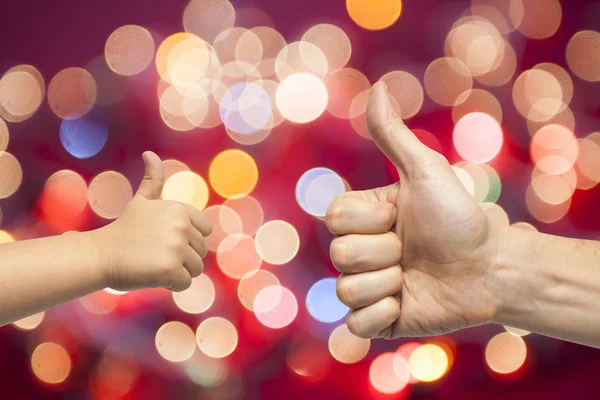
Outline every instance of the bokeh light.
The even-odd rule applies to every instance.
[[[581,79],[586,81],[595,82],[600,81],[600,33],[593,31],[588,30],[577,32],[570,40],[566,49],[566,57],[568,65],[572,72]]]
[[[249,310],[254,312],[254,302],[258,294],[263,289],[269,286],[279,286],[281,281],[272,273],[266,270],[259,269],[247,273],[239,282],[237,291],[239,299],[243,306]]]
[[[181,292],[173,292],[173,298],[174,302],[180,310],[190,314],[199,314],[208,310],[214,302],[216,293],[215,292],[215,287],[211,279],[205,274],[204,274],[192,279],[192,283],[189,288]]]
[[[266,223],[260,227],[256,233],[255,242],[257,252],[264,261],[270,264],[276,265],[280,265],[290,262],[296,255],[300,246],[300,239],[296,228],[288,222],[279,220],[274,220]]]
[[[480,206],[488,218],[489,218],[496,223],[503,227],[508,227],[510,224],[509,216],[503,208],[498,205],[494,203],[485,202],[480,204]]]
[[[358,362],[365,358],[369,351],[371,342],[370,339],[359,338],[350,332],[346,324],[345,323],[333,329],[328,342],[329,350],[334,359],[345,364],[353,364]]]
[[[408,72],[402,71],[393,71],[383,76],[380,80],[386,83],[389,95],[393,98],[392,104],[399,117],[403,119],[408,119],[416,115],[420,110],[423,104],[424,98],[424,93],[421,84],[417,78]]]
[[[476,112],[487,114],[493,117],[501,125],[503,118],[503,111],[500,103],[495,96],[486,90],[478,89],[474,89],[469,92],[468,98],[462,102],[454,106],[452,110],[452,116],[455,124],[468,114]]]
[[[146,69],[153,59],[155,47],[152,36],[148,30],[138,25],[125,25],[115,30],[108,38],[105,45],[105,56],[107,64],[115,73],[122,75],[129,76],[138,74]]]
[[[553,36],[558,29],[562,20],[562,9],[559,0],[510,0],[510,15],[513,25],[524,35],[533,39],[544,39]]]
[[[223,358],[229,356],[236,348],[238,344],[238,334],[236,328],[231,321],[221,317],[211,317],[201,322],[196,331],[196,339],[199,349],[206,355],[213,358]]]
[[[23,176],[23,172],[19,162],[11,153],[5,152],[0,152],[0,199],[8,198],[14,194],[19,188],[22,182]]]
[[[408,360],[410,360],[410,357],[415,350],[422,346],[422,344],[417,342],[406,342],[398,347],[396,352],[401,358],[395,358],[394,367],[400,369],[397,373],[401,376],[403,376]],[[413,384],[418,383],[421,381],[417,378],[410,371],[409,378],[409,382],[407,383]],[[408,369],[410,370],[410,365],[408,365]]]
[[[300,124],[311,122],[323,114],[328,104],[328,94],[327,89],[323,81],[316,76],[308,73],[299,73],[290,75],[281,82],[276,94],[276,103],[279,110],[286,119],[292,122]]]
[[[243,223],[238,213],[229,207],[216,205],[207,208],[204,212],[213,225],[213,232],[205,238],[205,242],[209,251],[217,252],[221,243],[227,237],[229,241],[228,247],[234,245],[238,234],[243,233]]]
[[[278,285],[272,285],[264,288],[256,295],[253,306],[255,315],[259,322],[268,327],[274,329],[281,329],[291,324],[297,316],[298,310],[298,303],[296,297],[288,288]]]
[[[280,51],[275,61],[275,69],[277,76],[282,83],[292,75],[301,74],[309,74],[321,79],[325,78],[329,70],[327,57],[321,49],[313,43],[305,41],[292,42]]]
[[[346,0],[347,11],[354,22],[361,27],[368,30],[381,30],[389,27],[395,23],[400,17],[402,10],[402,0],[380,0],[376,1],[370,0]]]
[[[325,168],[314,168],[303,174],[297,183],[295,192],[297,202],[304,211],[311,215],[319,217],[324,217],[328,208],[335,198],[342,194],[346,191],[344,182],[340,176],[332,170]]]
[[[52,342],[45,342],[36,347],[31,356],[31,366],[34,374],[42,382],[50,384],[58,384],[64,382],[71,372],[72,362],[70,356],[62,345]]]
[[[354,99],[362,93],[370,89],[371,84],[363,73],[357,70],[349,68],[344,68],[333,72],[328,75],[325,80],[325,84],[329,95],[328,99],[327,110],[333,115],[339,118],[348,119],[358,116],[360,112],[359,110],[351,111],[351,105]]]
[[[327,58],[328,72],[336,71],[344,67],[350,59],[352,52],[352,45],[346,33],[340,27],[330,24],[320,24],[312,27],[302,36],[302,41],[311,43],[320,48]]]
[[[542,69],[532,69],[524,72],[517,78],[513,86],[513,101],[517,109],[522,116],[533,121],[547,121],[560,112],[563,106],[563,91],[560,83],[554,75]]]
[[[202,211],[207,205],[209,198],[209,193],[208,186],[204,179],[194,172],[188,171],[182,171],[174,174],[165,182],[162,193],[162,198],[165,200],[172,200],[188,204]]]
[[[92,157],[98,154],[102,149],[106,143],[108,138],[108,129],[105,116],[103,111],[96,107],[92,107],[89,112],[79,118],[68,118],[62,121],[60,129],[60,138],[64,148],[73,156],[80,159],[84,159]]]
[[[82,68],[72,67],[63,70],[56,74],[49,83],[48,90],[48,103],[53,112],[61,119],[75,119],[80,118],[89,112],[96,101],[97,95],[97,88],[95,80],[89,72]]]
[[[7,125],[5,121],[0,118],[0,152],[1,152],[5,151],[8,145],[10,137],[9,130]]]
[[[551,124],[543,127],[535,134],[531,142],[530,149],[531,157],[537,167],[544,172],[551,174],[561,174],[572,168],[577,160],[579,152],[579,144],[573,132],[563,126],[556,124]]]
[[[73,218],[81,214],[87,203],[88,199],[87,195],[88,189],[86,182],[78,173],[70,170],[62,170],[56,172],[50,176],[46,182],[43,190],[41,206],[44,216],[50,220],[58,222]]]
[[[207,356],[201,352],[195,352],[191,358],[182,363],[186,375],[195,383],[204,387],[209,388],[221,385],[226,379],[228,375],[228,366],[225,360],[213,358]]]
[[[258,169],[255,161],[250,155],[240,150],[232,149],[220,153],[211,161],[209,172],[209,179],[212,187],[216,193],[225,198],[242,195],[248,195],[253,191],[258,181]]]
[[[220,103],[220,109],[221,117],[225,126],[236,133],[243,134],[252,134],[267,127],[272,118],[271,100],[269,96],[261,86],[251,83],[239,83],[229,88],[222,97]]]
[[[129,393],[135,385],[138,378],[138,370],[134,363],[108,351],[103,353],[90,375],[90,379],[93,391],[101,396],[105,396],[109,398],[117,398],[122,397]]]
[[[92,210],[99,216],[106,219],[113,219],[118,217],[133,196],[133,191],[129,180],[123,175],[115,171],[106,171],[96,176],[92,181],[89,186],[87,195],[89,204]]]
[[[508,374],[517,371],[524,364],[527,354],[527,348],[523,339],[519,336],[514,335],[507,332],[503,332],[493,337],[488,343],[485,350],[485,359],[487,364],[492,371],[502,374]]]
[[[42,322],[44,318],[45,314],[44,312],[40,312],[14,322],[12,325],[21,330],[30,331],[36,329]]]
[[[210,42],[214,41],[217,36],[222,32],[234,26],[235,22],[235,10],[232,4],[226,0],[191,0],[185,8],[183,15],[183,25],[186,31],[194,34]]]
[[[494,69],[484,74],[474,77],[477,81],[487,86],[494,87],[499,87],[508,83],[515,75],[517,68],[518,61],[517,56],[513,47],[507,40],[504,44],[503,56],[497,60],[498,64]]]
[[[294,343],[288,352],[286,360],[288,367],[297,374],[305,378],[309,378],[313,381],[323,378],[327,372],[331,364],[331,360],[327,353],[326,347],[323,343],[314,341],[305,341],[307,342]]]
[[[343,318],[349,311],[348,307],[341,303],[336,294],[336,278],[326,278],[318,281],[309,289],[306,298],[306,306],[308,311],[312,317],[321,322],[328,323],[336,322]]]
[[[409,360],[410,374],[420,381],[425,382],[430,382],[438,380],[446,373],[449,367],[449,360],[448,355],[444,349],[435,344],[425,344],[412,351]]]
[[[525,200],[526,206],[530,214],[536,219],[541,222],[548,224],[556,222],[562,219],[566,215],[570,208],[571,204],[571,198],[560,204],[550,204],[542,200],[536,193],[531,183],[526,190]]]
[[[529,331],[521,329],[508,326],[504,326],[505,330],[509,333],[518,336],[522,337],[531,334]],[[532,231],[537,231],[534,227]],[[521,228],[524,229],[531,229],[529,228]],[[515,224],[512,225],[515,226]]]
[[[105,290],[95,292],[88,295],[80,298],[79,301],[82,307],[88,312],[92,314],[99,315],[105,315],[109,314],[115,310],[118,306],[120,301],[120,297]]]
[[[178,363],[189,359],[195,351],[196,345],[195,336],[193,330],[186,324],[176,321],[172,321],[166,323],[159,328],[155,337],[155,345],[158,352],[165,360]]]
[[[400,392],[407,386],[409,379],[409,370],[407,365],[403,370],[403,375],[396,374],[396,370],[400,370],[400,368],[394,368],[394,365],[402,363],[406,364],[406,360],[396,353],[383,353],[376,357],[371,364],[369,373],[371,385],[378,391],[384,394],[394,394]]]
[[[243,233],[250,236],[254,235],[262,225],[264,221],[264,211],[259,201],[250,195],[243,196],[235,196],[228,199],[223,203],[224,209],[220,212],[224,212],[228,209],[233,210],[239,217],[242,227],[241,231],[238,230],[237,225],[232,229],[228,229],[227,224],[223,220],[228,217],[225,215],[221,215],[220,218],[225,231],[230,234]]]
[[[491,116],[487,114],[479,112],[474,112],[467,115],[460,119],[454,128],[453,137],[454,146],[462,158],[469,161],[477,163],[483,163],[488,162],[495,158],[501,150],[504,139],[502,129],[498,121]]]
[[[13,242],[15,241],[12,235],[5,231],[4,230],[0,230],[0,244],[8,243]]]
[[[473,86],[473,81],[472,76],[467,66],[461,61],[455,58],[449,57],[443,57],[435,60],[428,66],[425,72],[424,81],[425,90],[432,100],[441,105],[449,107],[464,102]]]
[[[37,110],[43,101],[45,94],[45,85],[44,80],[40,72],[34,67],[30,65],[19,65],[10,69],[4,74],[0,80],[0,116],[10,122],[21,122],[31,117]]]
[[[248,273],[259,269],[262,263],[262,259],[256,250],[255,241],[252,237],[241,234],[228,236],[221,241],[217,251],[217,263],[222,272],[227,276],[233,279],[242,279]]]

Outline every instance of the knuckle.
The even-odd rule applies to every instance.
[[[392,297],[388,297],[383,300],[384,304],[383,310],[384,314],[385,320],[390,324],[397,320],[400,316],[400,307],[398,302]]]
[[[335,200],[330,206],[327,211],[325,219],[327,227],[334,234],[342,231],[344,224],[345,207],[337,200]]]
[[[356,291],[354,283],[352,279],[347,277],[342,276],[338,278],[336,285],[336,293],[339,300],[348,307],[352,307],[355,303],[356,297]]]
[[[348,246],[343,238],[337,238],[332,241],[330,248],[330,253],[331,259],[336,268],[342,272],[350,267],[350,262],[348,252]]]
[[[354,335],[358,337],[365,338],[366,338],[366,334],[362,329],[360,322],[355,313],[351,313],[347,318],[346,323],[349,331]]]
[[[381,207],[380,206],[381,218],[382,219],[384,226],[385,224],[385,229],[389,230],[395,223],[396,216],[395,207],[393,204],[389,203],[383,203]]]

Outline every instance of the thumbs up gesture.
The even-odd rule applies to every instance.
[[[367,123],[371,136],[379,148],[397,168],[401,179],[398,183],[370,190],[345,193],[332,203],[326,215],[327,226],[337,237],[332,242],[330,251],[333,263],[342,274],[338,279],[337,292],[341,301],[353,309],[347,319],[348,328],[357,336],[390,338],[439,335],[463,328],[493,322],[499,306],[494,295],[498,272],[488,267],[497,256],[501,238],[501,228],[488,219],[477,203],[465,189],[444,157],[422,144],[395,113],[390,105],[385,84],[380,82],[372,88],[367,109]]]
[[[210,220],[196,208],[179,202],[159,200],[164,183],[164,170],[161,160],[155,153],[145,152],[143,156],[145,167],[145,175],[137,192],[116,221],[100,229],[103,243],[107,243],[106,281],[108,286],[116,290],[128,291],[138,289],[160,287],[176,291],[186,290],[191,284],[192,278],[200,275],[203,271],[203,258],[208,252],[203,238],[211,234],[213,228]]]

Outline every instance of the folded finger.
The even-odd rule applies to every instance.
[[[175,271],[169,280],[169,284],[166,288],[175,292],[180,292],[185,290],[190,287],[192,282],[192,278],[186,267],[183,265]]]
[[[357,234],[375,234],[388,232],[395,223],[396,217],[396,209],[393,204],[386,202],[370,202],[361,198],[351,197],[342,197],[333,201],[328,210],[326,216],[326,223],[329,230],[336,235]]]
[[[199,256],[203,258],[207,255],[208,249],[204,239],[203,235],[193,227],[191,226],[189,236],[189,243],[192,249],[194,249]]]
[[[204,267],[203,261],[199,254],[190,246],[185,249],[184,260],[184,268],[188,271],[192,278],[194,278],[202,274]]]
[[[400,241],[396,234],[392,232],[375,235],[358,235],[352,234],[336,238],[332,241],[330,249],[330,254],[333,264],[340,272],[352,274],[376,270],[388,267],[399,263],[402,256],[402,246]]]
[[[342,274],[337,281],[337,295],[341,302],[351,308],[356,309],[370,305],[386,297],[394,295],[402,290],[403,282],[403,273],[400,265],[395,266],[375,271],[367,272],[359,274]]]
[[[186,204],[189,217],[192,224],[204,237],[209,236],[213,230],[213,226],[211,220],[202,212],[196,208],[190,205]]]
[[[364,338],[378,337],[382,332],[396,321],[400,316],[401,311],[399,299],[390,296],[380,300],[369,306],[360,309],[354,310],[347,316],[347,325],[349,330],[355,335]]]

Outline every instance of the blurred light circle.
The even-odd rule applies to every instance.
[[[138,377],[137,367],[132,363],[124,359],[119,355],[114,355],[106,350],[90,374],[90,383],[92,391],[99,392],[109,397],[114,396],[117,398],[127,395],[134,386]]]
[[[502,123],[503,113],[501,105],[494,95],[487,91],[480,89],[474,89],[470,91],[468,96],[464,102],[454,105],[452,111],[452,115],[455,125],[462,118],[468,114],[478,112],[492,116],[500,124]]]
[[[462,117],[455,126],[453,133],[453,140],[455,148],[461,157],[466,160],[477,163],[482,163],[489,162],[497,156],[501,149],[504,141],[502,129],[498,121],[491,116],[487,114],[479,112],[474,112]]]
[[[108,138],[108,127],[106,122],[106,118],[102,110],[96,107],[92,107],[88,113],[81,117],[75,119],[67,118],[62,121],[60,129],[60,138],[64,148],[73,156],[80,159],[84,159],[92,157],[98,154],[105,145]]]
[[[193,330],[186,324],[176,321],[172,321],[166,323],[160,327],[155,336],[155,343],[157,350],[161,357],[171,362],[182,362],[189,359],[194,353],[196,345],[195,336]]]
[[[225,126],[237,133],[242,134],[252,134],[266,127],[272,117],[271,102],[269,96],[262,87],[251,83],[240,83],[231,87],[226,91],[221,100],[220,107],[221,117]]]
[[[291,43],[282,49],[276,57],[275,66],[276,73],[280,81],[283,81],[291,75],[300,74],[311,74],[321,79],[325,78],[329,70],[327,57],[321,49],[311,42],[303,41]]]
[[[477,202],[485,202],[488,197],[490,193],[491,186],[490,177],[487,170],[482,167],[481,168],[481,164],[471,163],[461,163],[460,166],[466,173],[468,173],[473,183],[473,196]]]
[[[12,196],[19,188],[22,182],[23,174],[21,166],[18,160],[10,153],[4,151],[0,153],[0,199],[3,199]]]
[[[233,5],[227,0],[191,0],[185,8],[183,15],[183,25],[186,31],[194,34],[211,43],[222,32],[234,26],[236,17]]]
[[[205,242],[209,251],[217,252],[222,241],[229,236],[230,237],[228,246],[234,246],[232,242],[235,238],[239,238],[238,234],[245,233],[243,230],[243,223],[241,218],[237,212],[226,206],[215,205],[207,208],[204,213],[213,224],[213,232],[205,238]]]
[[[191,169],[184,163],[178,160],[172,159],[165,160],[161,160],[165,171],[165,182],[173,175],[178,172],[189,171]]]
[[[416,115],[420,110],[423,104],[424,98],[423,89],[418,79],[408,72],[400,71],[393,71],[383,76],[380,80],[386,83],[389,93],[398,104],[396,110],[398,115],[403,119],[408,119]]]
[[[71,67],[61,71],[52,78],[48,87],[48,103],[53,112],[61,119],[75,119],[80,118],[89,112],[96,101],[97,95],[97,88],[95,80],[87,70],[75,67]]]
[[[516,28],[512,23],[510,16],[510,1],[504,0],[471,0],[471,10],[472,14],[486,19],[494,24],[499,29],[502,34],[507,34],[515,30]]]
[[[228,373],[228,368],[227,364],[224,360],[212,358],[207,356],[201,352],[195,352],[194,355],[183,363],[183,367],[186,374],[193,382],[204,387],[209,388],[215,387],[221,385],[227,377]]]
[[[350,120],[352,126],[356,133],[363,138],[368,140],[372,140],[372,139],[368,130],[366,118],[366,111],[370,90],[366,90],[356,96],[352,101],[350,107],[350,115],[352,116]],[[392,106],[394,106],[394,100],[393,96],[388,96],[388,99],[392,102]],[[400,112],[397,110],[397,114]]]
[[[180,292],[173,292],[173,299],[178,308],[189,314],[199,314],[208,310],[212,305],[215,299],[215,287],[211,279],[207,275],[203,274],[193,279],[190,287],[184,291]]]
[[[451,166],[456,176],[470,195],[475,197],[475,184],[470,174],[461,167],[455,166]]]
[[[425,90],[432,100],[441,105],[450,107],[465,101],[467,96],[472,88],[473,80],[470,72],[467,66],[461,61],[455,58],[449,57],[443,57],[435,60],[428,66],[425,72],[424,80]]]
[[[394,364],[407,363],[401,356],[395,353],[383,353],[376,357],[371,364],[369,372],[370,380],[371,385],[378,391],[384,394],[394,394],[400,392],[407,386],[409,378],[409,368],[403,368],[403,375],[398,375],[395,371]]]
[[[349,68],[342,68],[331,73],[326,77],[324,82],[329,95],[328,99],[327,110],[333,115],[339,118],[346,119],[355,117],[359,114],[358,110],[353,115],[351,108],[352,101],[360,94],[370,89],[371,84],[363,73],[357,70]]]
[[[107,64],[104,56],[98,56],[93,59],[86,65],[85,69],[90,72],[96,83],[97,89],[97,96],[95,104],[99,106],[108,106],[113,105],[121,101],[128,92],[130,83],[128,76],[115,74]]]
[[[536,121],[529,119],[527,121],[527,127],[529,132],[532,137],[542,128],[547,125],[557,124],[565,127],[574,132],[576,123],[574,115],[570,107],[562,105],[560,107],[562,110],[552,117],[546,121]]]
[[[504,209],[498,205],[494,203],[481,203],[480,206],[488,218],[489,218],[496,223],[504,227],[508,227],[510,225],[510,221],[508,215]]]
[[[332,170],[325,168],[314,168],[304,173],[299,180],[296,186],[296,199],[301,208],[306,212],[311,215],[319,217],[324,217],[328,208],[335,198],[342,194],[346,191],[344,182],[340,176]]]
[[[272,273],[266,270],[259,269],[247,273],[239,282],[237,291],[239,300],[244,307],[251,311],[254,311],[254,302],[259,292],[263,289],[269,286],[279,286],[281,281]]]
[[[238,333],[233,323],[226,319],[221,317],[212,317],[202,321],[198,327],[196,333],[196,339],[199,349],[206,355],[213,358],[223,358],[229,356],[236,348],[238,344]]]
[[[189,122],[196,127],[203,127],[204,123],[207,122],[211,105],[211,100],[214,100],[211,94],[207,92],[208,88],[205,90],[200,84],[192,83],[187,85],[185,90],[183,93],[183,113]]]
[[[529,212],[534,218],[541,222],[548,224],[556,222],[565,217],[571,205],[571,198],[561,204],[548,204],[538,197],[532,185],[530,184],[527,189],[525,199],[526,205]]]
[[[312,43],[321,49],[327,59],[328,73],[344,68],[350,59],[352,52],[351,42],[345,32],[337,26],[330,24],[320,24],[312,27],[302,36],[302,41]]]
[[[497,87],[502,86],[509,82],[512,79],[516,72],[517,64],[517,56],[512,46],[508,41],[504,41],[504,45],[503,56],[497,60],[498,64],[490,71],[484,74],[474,77],[477,81],[487,86]]]
[[[330,366],[330,359],[328,355],[324,343],[312,341],[308,341],[303,343],[295,344],[293,346],[288,353],[286,359],[288,367],[298,375],[316,380],[323,378]]]
[[[529,335],[531,332],[522,329],[506,326],[504,326],[505,330],[509,333],[513,335],[521,337]],[[538,231],[534,228],[533,229],[534,231]],[[529,228],[524,228],[527,229]]]
[[[167,38],[165,46],[160,45],[165,49],[165,53],[161,52],[156,54],[161,56],[166,55],[166,67],[164,57],[161,58],[161,63],[156,65],[164,68],[161,78],[170,83],[176,86],[177,89],[184,92],[185,86],[189,84],[196,83],[204,78],[209,78],[213,70],[217,68],[218,64],[215,60],[214,52],[204,40],[192,34],[174,34],[172,44]],[[159,60],[157,57],[157,64]]]
[[[502,374],[508,374],[514,372],[520,368],[525,361],[527,354],[527,348],[525,343],[521,337],[511,334],[507,332],[503,332],[493,337],[486,346],[485,355],[486,362],[492,371]]]
[[[544,70],[538,69],[532,69],[524,72],[518,77],[513,86],[513,101],[518,111],[524,117],[536,121],[547,121],[561,111],[563,97],[563,93],[561,85],[554,75]]]
[[[579,144],[573,132],[563,126],[556,124],[551,124],[543,127],[535,134],[531,142],[530,149],[531,158],[539,169],[550,174],[561,174],[572,168],[577,160],[579,152]]]
[[[241,234],[228,236],[222,240],[217,250],[217,263],[222,272],[227,276],[233,279],[239,280],[243,278],[247,273],[258,270],[262,264],[262,260],[260,256],[256,251],[254,238]]]
[[[39,313],[35,314],[14,322],[12,325],[21,330],[28,331],[33,330],[39,326],[42,322],[45,315],[44,311]]]
[[[436,136],[430,132],[426,130],[416,128],[418,129],[411,129],[417,138],[424,144],[431,149],[439,153],[443,153],[442,147],[440,142]]]
[[[257,68],[250,64],[239,61],[231,61],[220,66],[216,72],[215,77],[212,79],[210,88],[212,92],[213,96],[217,103],[221,103],[224,96],[227,93],[228,89],[239,83],[252,83],[258,86],[262,87],[262,78]]]
[[[209,176],[210,184],[217,194],[225,198],[242,195],[248,195],[253,191],[258,181],[258,169],[254,160],[250,155],[243,151],[235,149],[230,149],[220,153],[212,160],[209,170]]]
[[[295,295],[288,289],[279,285],[272,285],[264,288],[256,295],[253,306],[254,312],[260,323],[269,328],[276,329],[281,329],[291,324],[296,317],[298,312],[298,305]]]
[[[287,45],[285,38],[276,30],[271,27],[265,26],[257,26],[250,29],[259,39],[262,45],[262,54],[263,60],[258,64],[258,68],[263,78],[271,78],[276,74],[275,67],[277,57],[280,53]]]
[[[400,376],[404,376],[404,371],[406,367],[410,370],[410,366],[408,363],[408,361],[413,352],[420,347],[421,347],[421,343],[415,342],[408,342],[403,344],[396,350],[396,354],[402,358],[394,358],[394,367],[396,372]],[[409,382],[407,383],[413,384],[418,383],[421,381],[417,378],[409,371]]]
[[[1,152],[5,151],[8,145],[10,137],[8,126],[6,125],[5,121],[0,118],[0,152]]]
[[[105,45],[105,56],[108,66],[117,74],[129,76],[137,74],[146,69],[151,62],[154,55],[155,46],[152,36],[148,30],[140,26],[134,25],[125,25],[115,30],[109,37]]]
[[[279,110],[284,117],[290,121],[299,124],[311,122],[323,114],[328,104],[328,94],[326,86],[320,78],[308,73],[299,73],[290,75],[283,80],[277,91],[276,98],[276,103]]]
[[[512,23],[523,35],[533,39],[544,39],[553,36],[559,28],[562,18],[562,9],[559,0],[510,0],[510,15]]]
[[[410,373],[417,379],[423,382],[432,382],[441,378],[447,371],[449,367],[449,362],[448,355],[440,346],[433,344],[425,344],[414,350],[409,357]]]
[[[264,11],[258,8],[250,6],[236,10],[236,25],[247,28],[256,27],[266,27],[273,28],[275,23],[271,17]]]
[[[123,175],[115,171],[106,171],[96,176],[89,185],[88,192],[88,201],[93,211],[99,216],[106,219],[113,219],[119,216],[129,201],[133,196],[133,191],[129,180]]]
[[[382,30],[387,28],[394,24],[400,17],[402,10],[402,0],[346,0],[346,4],[347,10],[352,20],[361,27],[368,30]]]
[[[340,320],[351,310],[339,300],[336,293],[336,278],[326,278],[316,282],[309,290],[307,294],[306,301],[307,309],[311,316],[318,321],[326,323],[332,323]]]
[[[86,295],[88,296],[81,297],[79,300],[82,306],[87,312],[98,315],[105,315],[110,313],[116,309],[120,301],[119,295],[118,297],[106,291],[99,291]]]
[[[266,223],[260,227],[256,233],[255,242],[256,250],[262,259],[268,263],[275,265],[282,265],[292,260],[296,255],[300,246],[300,239],[297,231],[295,227],[287,222],[279,220],[274,220]]]
[[[346,324],[344,323],[333,330],[329,338],[328,344],[331,355],[338,361],[345,364],[353,364],[358,362],[365,358],[370,348],[370,339],[359,338],[350,332]]]
[[[271,122],[270,120],[265,129],[273,128],[279,126],[285,119],[278,109],[276,103],[276,95],[280,84],[274,80],[264,79],[260,82],[260,86],[265,90],[269,97],[272,116]]]
[[[58,384],[65,381],[71,370],[72,362],[70,356],[63,346],[52,342],[45,342],[36,347],[31,356],[31,367],[36,377],[42,382],[50,384]]]
[[[11,122],[21,122],[29,118],[37,111],[43,100],[45,93],[44,79],[34,66],[24,65],[15,67],[5,73],[0,80],[0,116]]]
[[[225,64],[236,61],[246,64],[250,66],[255,66],[262,58],[262,43],[256,34],[245,28],[239,27],[232,27],[220,33],[213,42],[213,47],[221,63]]]
[[[595,82],[600,81],[600,33],[589,30],[585,30],[576,33],[569,41],[566,50],[566,57],[568,65],[572,72],[581,79],[586,81]]]
[[[10,243],[15,241],[13,237],[7,232],[3,230],[0,230],[0,244],[9,243]]]
[[[533,69],[537,69],[548,72],[556,79],[560,86],[562,91],[562,102],[561,111],[569,105],[572,99],[574,90],[573,86],[573,82],[569,74],[565,69],[558,65],[553,63],[541,63],[536,65]]]
[[[264,220],[264,211],[259,201],[252,196],[246,195],[248,196],[237,196],[227,199],[223,204],[223,206],[232,210],[239,216],[243,227],[242,232],[233,231],[228,234],[243,233],[252,237],[262,225]]]
[[[600,182],[600,132],[595,132],[582,139],[579,142],[579,151],[576,163],[577,169],[580,175],[584,175],[588,179],[596,183]]]
[[[87,196],[88,188],[84,179],[76,172],[69,170],[62,170],[56,172],[49,177],[45,184],[42,195],[42,210],[44,215],[51,220],[61,220],[67,218],[73,218],[79,215],[84,209],[88,201]]]
[[[560,174],[548,174],[535,168],[532,175],[531,185],[537,196],[546,203],[556,205],[561,204],[569,200],[573,195],[577,185],[577,176],[574,170],[571,168]]]
[[[204,179],[194,172],[188,171],[182,171],[174,174],[165,182],[162,193],[162,198],[165,200],[172,200],[188,204],[202,211],[207,205],[209,197],[209,189]]]

